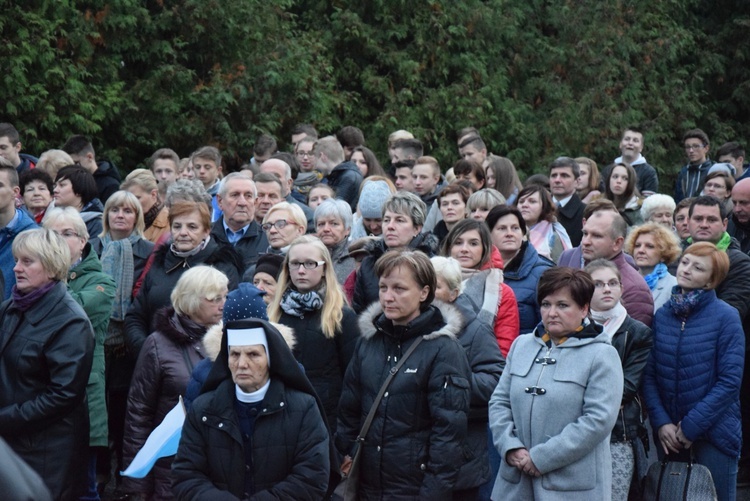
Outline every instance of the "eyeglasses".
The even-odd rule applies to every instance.
[[[202,299],[212,304],[217,305],[222,303],[226,301],[227,297],[227,295],[219,295],[211,299],[203,297]]]
[[[703,148],[707,145],[703,144],[692,144],[690,145],[686,145],[685,144],[684,149],[688,151],[694,150],[698,150]]]
[[[314,153],[314,152],[311,151],[309,152],[298,151],[297,154],[298,157],[303,157],[301,158],[308,157],[313,157]]]
[[[314,269],[325,264],[325,261],[303,261],[305,262],[290,261],[289,266],[290,270],[298,270],[302,265],[306,269]]]
[[[288,225],[298,225],[294,222],[281,219],[271,223],[264,223],[261,227],[263,231],[268,232],[273,227],[279,230],[283,229]]]
[[[56,234],[64,238],[77,238],[81,236],[77,233],[73,231],[69,230],[64,230],[66,231],[60,232],[55,231]]]
[[[613,289],[621,287],[621,283],[616,280],[612,280],[608,282],[594,281],[595,288],[599,289],[603,289],[606,287]]]

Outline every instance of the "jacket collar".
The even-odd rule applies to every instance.
[[[457,308],[451,305],[435,300],[426,310],[406,326],[401,329],[403,338],[409,338],[421,335],[427,340],[435,339],[442,336],[457,338],[461,333],[463,326],[463,320]],[[383,314],[381,305],[377,301],[368,307],[360,316],[359,323],[361,334],[364,339],[371,339],[378,333],[389,335],[396,335],[397,329]]]

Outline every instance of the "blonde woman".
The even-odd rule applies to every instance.
[[[157,180],[151,171],[144,169],[136,169],[129,174],[121,185],[121,189],[132,193],[138,200],[142,208],[145,227],[143,231],[143,237],[155,244],[161,236],[169,230],[168,210],[159,198]]]
[[[275,297],[268,310],[269,320],[291,327],[294,331],[297,341],[294,351],[295,357],[303,365],[306,374],[322,401],[330,427],[335,430],[338,404],[345,373],[354,351],[359,332],[356,315],[346,302],[345,296],[337,280],[332,260],[327,248],[316,236],[303,236],[294,240],[288,250],[278,279]]]

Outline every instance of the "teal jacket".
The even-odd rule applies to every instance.
[[[87,385],[87,398],[90,422],[90,438],[89,445],[93,447],[108,446],[107,410],[105,396],[105,367],[104,342],[108,328],[113,301],[115,296],[116,286],[114,279],[102,271],[101,263],[96,253],[91,251],[91,247],[88,243],[84,249],[82,261],[68,272],[68,289],[70,294],[82,307],[92,325],[95,337],[94,355],[91,373]]]

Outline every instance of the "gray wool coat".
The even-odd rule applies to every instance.
[[[519,336],[512,345],[505,370],[491,398],[489,406],[489,420],[495,446],[501,455],[501,464],[492,495],[492,500],[509,499],[558,500],[569,499],[599,501],[611,498],[611,476],[610,435],[619,410],[623,389],[623,373],[617,352],[599,328],[589,325],[583,332],[589,331],[590,337],[571,337],[562,344],[548,348],[541,339],[540,327],[533,333]],[[525,474],[505,461],[508,451],[525,447],[542,476],[537,478]],[[544,388],[544,395],[532,395],[526,391],[534,387]],[[555,360],[546,365],[542,362],[545,357]]]

